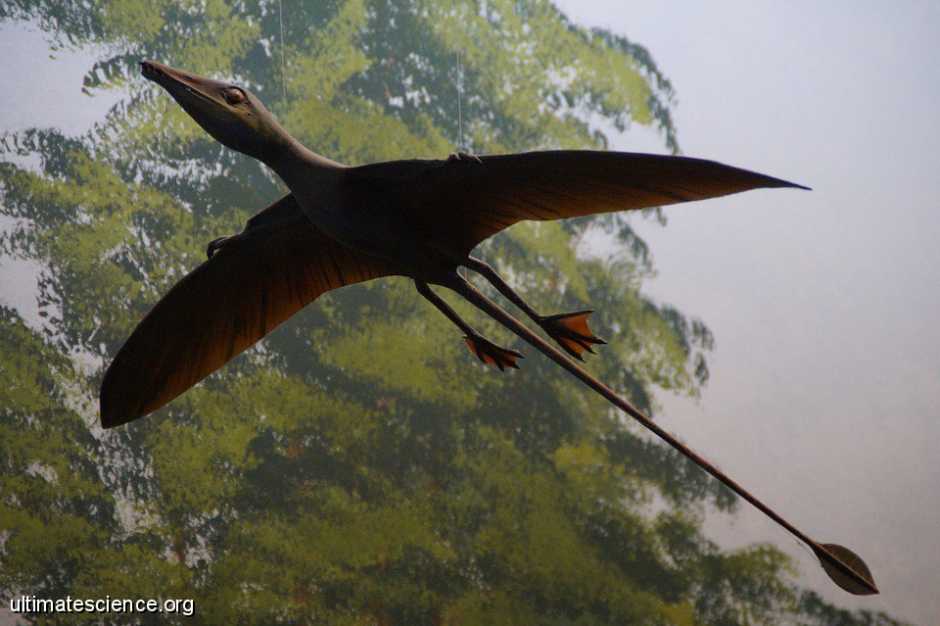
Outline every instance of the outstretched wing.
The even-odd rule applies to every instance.
[[[325,292],[347,285],[393,274],[387,263],[354,251],[318,231],[304,215],[291,194],[286,196],[252,218],[237,240],[224,247],[181,280],[147,314],[117,354],[104,376],[100,397],[102,425],[107,428],[123,424],[159,409],[260,339],[286,319]]]
[[[685,157],[604,151],[546,151],[505,155],[481,156],[481,164],[468,159],[441,161],[413,161],[370,165],[358,168],[360,177],[380,181],[385,186],[398,187],[402,201],[413,220],[422,227],[437,244],[446,244],[455,252],[466,254],[484,239],[522,220],[549,220],[665,205],[715,197],[762,187],[802,187],[779,179],[712,161]]]

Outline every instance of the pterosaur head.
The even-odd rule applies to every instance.
[[[257,97],[245,88],[228,82],[209,79],[148,60],[140,62],[142,75],[163,87],[203,129],[218,141],[230,148],[257,158],[264,160],[286,145],[290,138]]]

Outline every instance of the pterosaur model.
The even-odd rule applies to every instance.
[[[346,285],[392,275],[412,277],[419,292],[461,329],[468,347],[481,361],[501,369],[518,366],[519,353],[493,344],[459,316],[429,285],[448,287],[508,328],[702,467],[808,545],[836,584],[854,594],[878,593],[869,570],[860,557],[841,545],[816,543],[563,354],[482,294],[457,272],[461,266],[479,273],[576,359],[601,341],[587,327],[588,311],[548,316],[534,311],[487,263],[470,255],[475,245],[521,220],[550,220],[699,200],[757,188],[802,186],[712,161],[684,157],[597,151],[553,151],[480,157],[459,153],[445,160],[408,160],[347,167],[314,153],[290,136],[251,92],[242,87],[201,77],[151,61],[141,63],[143,75],[162,86],[209,134],[224,145],[265,162],[291,191],[249,220],[242,233],[213,240],[206,251],[209,258],[172,288],[139,324],[106,371],[100,392],[102,425],[115,427],[153,412],[189,389],[320,295]]]

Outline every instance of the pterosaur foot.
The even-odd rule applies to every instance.
[[[235,235],[233,236],[222,237],[212,240],[207,246],[206,253],[208,259],[211,259],[219,250],[233,242],[239,235]]]
[[[593,354],[592,345],[607,343],[593,334],[588,325],[587,318],[594,311],[586,310],[573,313],[561,314],[541,318],[540,325],[564,350],[577,359],[583,360],[581,354],[586,351]]]
[[[517,359],[524,358],[522,354],[516,351],[499,347],[483,337],[478,335],[470,335],[463,337],[466,343],[471,352],[477,356],[483,363],[497,367],[503,372],[507,366],[518,370]]]
[[[479,156],[472,154],[458,151],[449,155],[447,160],[450,162],[455,161],[460,161],[471,162],[479,164],[482,164],[482,161]]]

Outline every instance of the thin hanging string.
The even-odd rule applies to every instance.
[[[457,148],[458,152],[462,150],[464,146],[463,141],[462,116],[462,106],[461,102],[462,98],[463,82],[463,77],[460,50],[457,53],[457,78],[456,76],[457,90],[458,126],[458,143]]]
[[[287,103],[286,96],[285,58],[284,35],[283,10],[283,4],[282,0],[278,0],[279,4],[279,15],[280,37],[281,75],[282,99],[282,104],[285,108]]]

